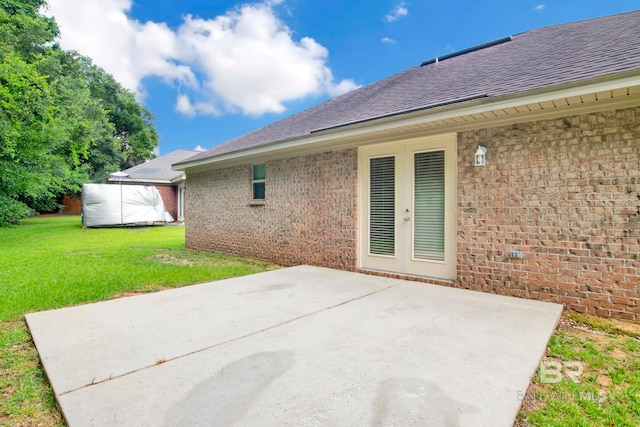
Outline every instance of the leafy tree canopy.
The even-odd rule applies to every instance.
[[[56,210],[63,194],[79,194],[83,182],[104,180],[110,173],[131,167],[153,157],[153,149],[157,146],[158,135],[152,123],[154,116],[106,72],[92,64],[91,60],[76,53],[63,50],[54,42],[59,33],[54,19],[41,15],[40,10],[47,5],[44,0],[0,0],[0,227],[13,224],[35,212]]]

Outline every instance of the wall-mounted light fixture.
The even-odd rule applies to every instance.
[[[474,156],[474,166],[485,166],[486,162],[486,147],[481,145],[479,146],[478,146],[477,150]]]

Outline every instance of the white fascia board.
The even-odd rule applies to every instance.
[[[201,170],[216,164],[231,162],[238,159],[257,157],[272,158],[275,154],[330,142],[338,138],[343,139],[404,126],[408,126],[457,117],[516,107],[524,105],[550,101],[640,85],[640,69],[635,71],[622,73],[614,77],[610,76],[600,77],[586,81],[568,83],[556,86],[534,90],[523,93],[514,94],[497,97],[490,97],[453,105],[400,115],[369,119],[360,123],[355,123],[303,136],[287,141],[280,141],[212,157],[172,165],[172,169],[186,171],[190,169]]]

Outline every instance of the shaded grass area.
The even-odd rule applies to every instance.
[[[627,322],[608,320],[565,310],[559,328],[551,338],[542,365],[538,370],[526,394],[516,425],[525,426],[640,426],[640,325]]]
[[[184,228],[179,226],[95,229],[83,229],[79,216],[56,216],[29,219],[20,227],[0,228],[0,426],[65,426],[56,405],[54,395],[47,381],[24,319],[25,313],[109,299],[125,295],[147,292],[260,272],[277,267],[267,263],[184,249]]]

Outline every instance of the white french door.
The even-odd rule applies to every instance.
[[[360,148],[360,209],[361,214],[360,235],[360,265],[365,268],[447,279],[455,279],[456,259],[456,135],[448,135],[409,141],[403,143]]]

